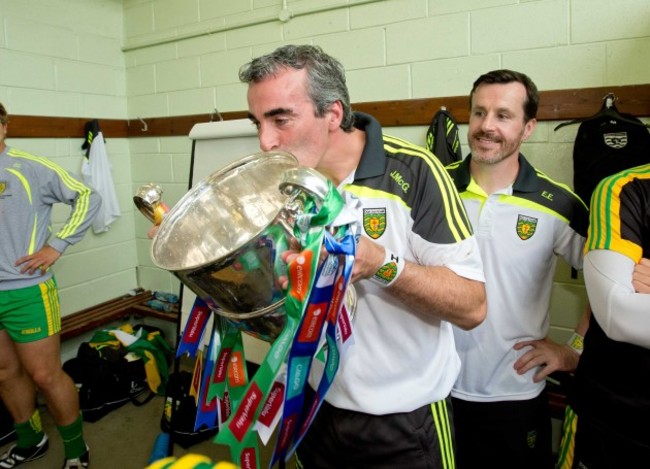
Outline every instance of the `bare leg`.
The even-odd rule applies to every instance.
[[[60,354],[60,338],[58,334],[30,343],[16,344],[16,351],[25,369],[45,399],[49,411],[55,423],[59,426],[65,426],[74,422],[80,414],[78,394],[73,381],[62,369]]]
[[[0,331],[0,396],[12,417],[15,422],[20,423],[28,421],[32,416],[35,410],[36,391],[34,383],[29,376],[23,367],[16,349],[15,345],[5,330]]]

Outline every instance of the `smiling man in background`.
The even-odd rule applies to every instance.
[[[459,191],[478,241],[485,269],[488,310],[486,321],[471,331],[453,328],[462,365],[461,372],[452,392],[456,426],[458,469],[474,469],[480,467],[498,467],[502,469],[550,469],[552,465],[551,420],[545,389],[545,377],[555,370],[572,371],[577,366],[579,351],[566,344],[557,344],[548,338],[550,298],[557,257],[561,256],[571,266],[580,270],[588,220],[587,206],[564,185],[558,184],[530,165],[520,151],[522,143],[529,138],[535,127],[539,96],[535,84],[525,74],[509,70],[495,70],[481,76],[474,82],[470,97],[470,113],[468,137],[471,154],[464,160],[447,167]],[[583,335],[587,327],[588,307],[577,328],[577,334]]]

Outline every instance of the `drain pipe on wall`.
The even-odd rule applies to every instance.
[[[287,0],[283,0],[282,3],[282,10],[279,12],[278,17],[279,20],[284,23],[288,22],[292,17],[292,13],[288,8],[287,4]]]
[[[170,30],[170,37],[151,40],[133,41],[122,48],[122,52],[126,52],[159,45],[205,36],[213,34],[267,23],[280,20],[283,23],[289,22],[292,18],[337,10],[343,8],[348,8],[365,4],[377,3],[384,0],[355,0],[353,4],[345,0],[340,0],[335,3],[328,3],[327,5],[298,8],[297,10],[288,9],[287,0],[283,0],[281,10],[275,15],[269,15],[262,17],[217,26],[201,31],[196,31],[185,33],[180,32],[176,30]],[[159,35],[161,31],[153,33]]]

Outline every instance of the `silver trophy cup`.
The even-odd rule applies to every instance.
[[[156,266],[172,272],[214,311],[234,323],[243,331],[271,343],[281,333],[286,321],[284,306],[285,293],[281,287],[281,277],[286,276],[286,265],[281,258],[293,238],[293,226],[296,216],[302,212],[307,196],[322,201],[327,196],[328,184],[324,176],[312,169],[300,167],[294,155],[282,152],[260,152],[246,157],[212,174],[192,188],[164,217],[152,244],[152,260]],[[151,196],[147,201],[136,205],[150,220],[154,220],[151,210],[160,201],[156,200],[157,189],[143,186],[135,196],[139,198]],[[346,298],[349,312],[353,311],[357,298],[351,285]]]

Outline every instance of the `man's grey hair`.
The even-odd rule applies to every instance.
[[[343,108],[343,117],[340,127],[347,132],[352,131],[354,123],[354,115],[351,109],[349,94],[346,83],[344,68],[340,62],[323,51],[320,47],[311,45],[289,45],[283,46],[268,54],[254,59],[240,68],[239,73],[240,80],[245,83],[256,83],[273,76],[285,69],[307,70],[307,92],[315,107],[317,117],[323,117],[333,103],[340,101]]]

